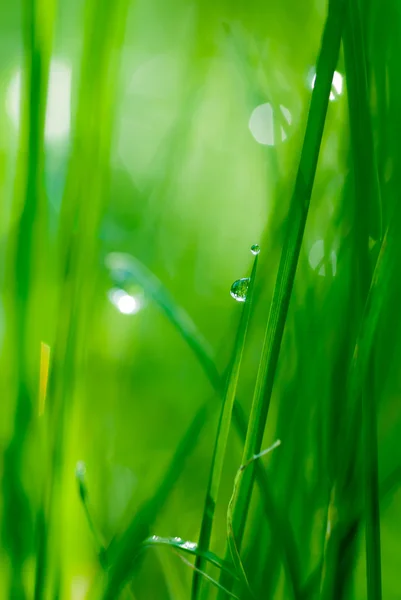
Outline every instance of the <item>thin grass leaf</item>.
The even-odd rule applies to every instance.
[[[191,555],[195,557],[201,556],[204,562],[207,562],[216,567],[228,573],[233,579],[237,578],[236,574],[233,570],[231,564],[223,560],[211,551],[202,551],[196,543],[179,538],[169,537],[151,536],[144,541],[142,545],[142,549],[154,546],[167,546]]]
[[[256,475],[262,483],[261,492],[261,501],[264,513],[270,528],[272,537],[275,541],[275,546],[280,556],[286,577],[294,598],[301,598],[300,557],[294,531],[287,515],[275,498],[272,487],[265,469],[262,464],[257,460],[255,464]]]
[[[399,487],[401,483],[401,466],[398,466],[391,471],[383,481],[380,486],[380,504],[383,504],[386,499],[389,500]],[[318,565],[308,577],[305,583],[302,587],[302,592],[300,597],[305,600],[315,597],[319,592],[319,588],[321,583],[321,576],[324,565],[324,559],[322,559]],[[358,521],[360,527],[362,526],[364,518],[364,510],[360,509],[355,515],[350,515],[352,521]]]
[[[137,555],[144,541],[149,535],[149,531],[167,499],[183,469],[191,449],[195,446],[207,413],[206,406],[201,406],[181,440],[167,469],[165,475],[153,497],[141,506],[125,531],[118,537],[114,539],[107,549],[107,558],[109,566],[108,576],[102,596],[103,600],[114,600],[123,588],[138,566]]]
[[[245,344],[251,312],[253,295],[258,259],[256,254],[254,261],[252,271],[250,276],[246,298],[239,323],[230,366],[228,372],[226,389],[221,410],[220,418],[216,435],[213,456],[210,471],[198,544],[199,548],[202,552],[209,549],[215,511],[217,503],[223,467],[231,424],[232,414],[236,395],[239,376]],[[200,553],[195,562],[197,569],[194,573],[192,585],[192,599],[196,600],[199,596],[200,588],[199,570],[204,571],[204,560]]]
[[[106,258],[105,262],[112,275],[122,271],[128,272],[130,276],[137,282],[160,308],[194,353],[208,378],[215,389],[220,390],[222,385],[221,378],[213,359],[213,352],[210,346],[186,311],[179,306],[163,284],[144,264],[132,255],[121,253],[111,253]]]
[[[255,598],[251,590],[243,564],[241,558],[235,535],[233,524],[234,507],[236,502],[241,480],[247,468],[255,461],[261,458],[272,451],[280,445],[281,441],[277,440],[273,445],[249,459],[245,464],[241,465],[237,472],[234,483],[232,495],[229,502],[227,513],[227,533],[228,545],[236,570],[244,585],[244,589],[251,598]]]
[[[224,397],[226,384],[219,372],[214,361],[212,349],[199,330],[188,313],[180,306],[176,302],[164,285],[141,261],[131,255],[122,253],[112,253],[107,256],[106,265],[115,275],[119,271],[125,271],[138,283],[142,286],[145,291],[160,308],[194,353],[211,384],[218,394]],[[245,440],[247,424],[245,414],[239,402],[236,398],[232,411],[234,424],[241,441]],[[257,480],[264,494],[263,472],[257,468],[258,475]]]
[[[349,416],[341,417],[350,409],[356,420],[364,422],[362,428],[355,429],[353,437],[347,438],[351,445],[346,446],[349,458],[338,462],[342,484],[336,481],[333,510],[338,517],[331,522],[331,532],[325,542],[325,560],[322,572],[322,596],[327,599],[340,597],[350,585],[358,555],[358,536],[352,534],[359,529],[360,519],[355,521],[348,513],[356,511],[350,505],[358,500],[358,493],[361,486],[359,472],[361,463],[356,458],[363,446],[365,468],[364,495],[370,506],[368,513],[368,528],[372,535],[366,537],[368,588],[368,598],[372,592],[374,598],[381,596],[380,537],[380,527],[378,497],[379,493],[377,454],[376,413],[373,374],[373,355],[370,355],[371,365],[363,388],[353,390],[352,395],[345,394],[345,403],[338,415],[348,429]],[[369,237],[381,238],[381,204],[369,101],[369,94],[364,37],[362,27],[363,21],[358,1],[350,0],[343,37],[349,111],[350,133],[355,191],[353,269],[354,291],[351,302],[354,307],[353,321],[357,323],[367,297],[371,281],[371,261],[369,253]]]
[[[55,0],[27,0],[22,3],[22,27],[24,44],[20,109],[20,129],[17,173],[12,211],[16,226],[7,249],[10,255],[7,266],[10,297],[8,320],[13,350],[12,375],[15,379],[15,414],[10,443],[4,455],[4,473],[3,482],[4,514],[8,515],[3,524],[3,543],[9,555],[11,570],[9,596],[17,598],[25,596],[22,569],[25,561],[32,549],[33,537],[29,496],[21,480],[21,475],[26,454],[26,440],[32,428],[38,383],[31,375],[39,372],[39,359],[37,350],[47,304],[43,288],[42,270],[46,264],[47,239],[47,212],[44,185],[44,150],[46,99],[56,4]],[[42,515],[40,510],[36,521],[41,522]]]
[[[114,253],[106,257],[106,264],[115,276],[120,270],[125,278],[126,273],[142,286],[146,292],[161,309],[198,358],[201,366],[215,390],[222,395],[224,391],[224,383],[213,360],[212,352],[209,346],[186,311],[179,306],[160,280],[136,258],[128,254]],[[293,530],[287,516],[282,514],[277,506],[264,470],[260,464],[256,461],[256,479],[261,491],[266,518],[275,534],[283,558],[283,562],[296,599],[300,586],[298,571],[299,559]],[[245,441],[246,429],[246,419],[241,405],[236,398],[233,410],[233,420],[241,440]]]
[[[207,376],[216,389],[220,393],[222,381],[212,358],[212,352],[188,314],[175,301],[157,277],[146,268],[138,259],[126,254],[115,253],[107,257],[106,264],[115,276],[119,277],[118,271],[122,271],[120,275],[126,278],[127,274],[138,282],[155,302],[163,311],[185,340],[189,341],[190,346],[198,356]],[[294,590],[295,597],[297,597],[298,589],[298,576],[297,572],[299,561],[295,538],[291,525],[286,515],[282,514],[277,506],[265,472],[262,466],[257,461],[256,466],[256,474],[258,485],[260,486],[266,518],[277,540],[277,544],[282,553],[284,566]],[[246,422],[240,405],[236,402],[233,411],[233,416],[236,420],[237,429],[244,440],[245,436]]]
[[[177,554],[182,561],[191,568],[196,571],[208,581],[221,591],[222,591],[229,596],[237,600],[241,599],[229,590],[225,588],[217,581],[205,572],[199,569],[187,560],[184,557],[177,553]]]
[[[179,567],[174,554],[169,552],[165,553],[158,552],[158,560],[163,573],[166,587],[168,591],[168,596],[169,600],[187,600],[188,596],[187,586],[184,584]]]
[[[106,543],[102,534],[93,517],[89,502],[88,491],[86,481],[86,468],[85,464],[79,461],[76,467],[76,478],[78,486],[79,495],[82,503],[89,528],[93,536],[100,564],[103,568],[107,568]]]
[[[60,536],[49,535],[49,524],[54,523],[53,516],[61,511],[62,493],[60,485],[63,461],[65,424],[73,393],[76,365],[85,344],[88,299],[94,282],[88,275],[92,268],[98,242],[96,233],[102,210],[102,203],[107,179],[111,132],[113,123],[111,107],[121,47],[127,0],[119,0],[111,5],[104,0],[100,2],[89,0],[85,4],[84,45],[78,106],[73,131],[73,143],[59,222],[57,268],[59,279],[57,304],[58,317],[55,329],[54,356],[50,370],[48,392],[49,399],[46,417],[49,434],[47,474],[42,502],[46,513],[47,531],[38,530],[39,546],[38,552],[42,562],[37,562],[37,570],[47,574],[49,558],[57,560],[57,554],[62,552]],[[46,591],[43,584],[38,589],[42,595]],[[107,29],[107,36],[99,33]]]
[[[360,278],[364,275],[367,282],[362,281],[362,294],[370,282],[368,247],[369,235],[381,238],[381,203],[369,103],[369,95],[365,44],[362,27],[362,16],[359,2],[350,0],[347,23],[344,33],[344,51],[346,63],[350,117],[351,138],[356,179],[356,208],[358,216],[359,245],[363,254],[359,262]],[[369,357],[370,367],[367,372],[368,379],[356,398],[351,400],[361,401],[363,429],[364,481],[366,508],[366,534],[365,539],[367,586],[367,598],[380,600],[382,596],[381,587],[380,515],[379,498],[378,451],[377,430],[376,397],[374,393],[373,370],[373,352]],[[360,226],[367,218],[368,222],[361,230]],[[377,227],[377,223],[380,229],[372,231],[372,227]]]
[[[316,80],[312,95],[303,146],[288,217],[287,231],[282,251],[267,324],[264,342],[255,389],[243,458],[244,464],[260,451],[266,424],[282,340],[300,251],[310,203],[333,77],[338,58],[346,5],[346,0],[338,0],[330,3],[322,40],[316,71]],[[254,470],[251,466],[240,480],[238,493],[234,508],[233,525],[238,547],[240,548],[245,527],[254,479]]]

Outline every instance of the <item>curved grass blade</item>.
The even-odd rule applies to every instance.
[[[221,389],[221,377],[214,363],[212,350],[208,343],[202,335],[191,318],[185,310],[177,304],[161,281],[140,261],[132,255],[121,253],[111,253],[105,258],[106,265],[112,274],[121,271],[129,272],[129,274],[135,281],[141,285],[146,292],[165,314],[168,319],[179,332],[182,337],[187,343],[198,359],[209,380],[216,389]]]
[[[205,572],[202,571],[195,566],[193,565],[182,556],[178,554],[179,557],[183,562],[196,571],[202,576],[216,587],[221,591],[222,591],[230,597],[237,599],[235,600],[240,600],[240,598],[234,594],[229,590],[225,588],[217,581]]]
[[[245,445],[243,462],[245,463],[260,451],[267,419],[282,340],[301,246],[312,192],[329,99],[333,75],[338,59],[346,5],[346,0],[331,1],[323,34],[320,53],[317,64],[316,75],[316,84],[313,90],[303,146],[288,217],[288,227],[283,247],[267,324],[264,343],[257,378]],[[251,466],[240,480],[236,501],[233,510],[233,526],[238,547],[240,548],[245,526],[254,480],[254,470]]]
[[[319,593],[319,589],[321,582],[321,576],[324,565],[324,558],[323,558],[309,576],[302,588],[302,592],[301,596],[302,600],[309,600],[309,598],[313,598]],[[399,465],[389,473],[380,486],[380,500],[382,502],[392,496],[399,487],[401,483],[401,465]],[[351,520],[358,523],[358,528],[362,526],[364,514],[362,509]]]
[[[190,346],[200,358],[200,362],[212,384],[220,394],[222,380],[213,361],[210,349],[188,314],[176,304],[168,291],[158,279],[137,259],[128,254],[114,253],[106,259],[107,266],[113,271],[122,271],[121,276],[126,277],[127,273],[137,281],[163,311],[185,340],[191,340]],[[285,515],[281,515],[277,506],[264,470],[259,463],[256,463],[256,477],[261,490],[266,517],[276,537],[278,546],[281,550],[283,555],[283,561],[289,580],[296,590],[298,557],[298,552],[292,527]],[[241,437],[245,439],[246,421],[240,405],[236,403],[233,410],[233,416]]]
[[[242,581],[245,593],[250,597],[253,598],[254,596],[251,590],[241,558],[235,535],[233,523],[234,509],[239,491],[242,478],[247,468],[256,461],[272,451],[280,445],[281,441],[277,440],[273,445],[256,455],[252,457],[238,469],[234,483],[233,492],[229,502],[227,513],[227,531],[228,545],[236,570]]]
[[[159,551],[157,557],[160,567],[163,573],[165,584],[168,591],[167,600],[188,600],[188,593],[187,586],[184,582],[181,575],[180,566],[176,560],[175,554],[171,552],[163,553],[163,557]]]
[[[360,294],[365,302],[371,279],[371,275],[368,246],[369,234],[382,240],[381,209],[381,201],[370,111],[366,53],[361,10],[358,1],[350,0],[344,36],[344,51],[348,91],[351,137],[356,189],[356,208],[358,223],[356,230],[359,257],[358,264]],[[376,396],[374,392],[373,369],[373,353],[369,358],[371,365],[367,372],[368,378],[356,396],[348,399],[352,406],[355,402],[361,406],[363,459],[364,465],[363,473],[366,507],[366,534],[365,539],[367,594],[368,600],[378,600],[382,597],[381,570],[379,488]],[[357,555],[357,541],[354,537],[352,551],[353,559],[348,562],[349,576],[350,580]],[[343,552],[338,557],[338,562],[343,562]],[[372,229],[376,224],[377,230]]]
[[[399,268],[400,246],[399,232],[401,227],[401,205],[397,202],[393,209],[393,214],[383,240],[373,275],[350,368],[347,386],[348,397],[354,399],[350,416],[348,420],[349,426],[345,436],[344,448],[351,448],[356,429],[360,427],[361,407],[363,411],[364,429],[364,447],[367,454],[367,467],[371,472],[366,474],[366,487],[369,480],[375,489],[369,489],[368,496],[369,508],[366,524],[366,543],[369,547],[369,562],[367,575],[371,591],[375,588],[379,599],[381,592],[380,557],[380,546],[377,546],[380,535],[380,503],[377,482],[378,478],[377,465],[377,452],[376,409],[372,404],[374,398],[365,395],[367,376],[370,367],[372,354],[377,328],[384,304],[392,289],[391,283],[392,279],[397,277],[396,273]],[[340,482],[341,486],[346,486],[352,464],[343,474],[344,480]],[[326,586],[328,590],[328,598],[332,588],[329,581]],[[339,549],[338,556],[342,555],[343,551]],[[365,402],[370,399],[369,405]]]
[[[11,439],[4,453],[4,473],[2,485],[3,514],[8,516],[2,522],[2,541],[4,549],[9,555],[10,570],[9,595],[16,598],[25,597],[23,571],[24,563],[32,551],[33,537],[32,509],[27,491],[21,477],[26,449],[26,440],[32,429],[36,395],[32,389],[33,378],[40,371],[37,347],[46,319],[45,315],[48,307],[43,275],[46,269],[48,245],[46,196],[44,187],[46,99],[56,10],[56,0],[26,0],[21,4],[23,41],[24,45],[20,110],[20,128],[17,171],[12,208],[10,242],[7,241],[6,284],[7,318],[9,333],[11,376],[15,385],[15,408]],[[42,522],[42,510],[38,509],[36,519],[39,526]],[[45,573],[41,568],[37,574],[41,584]],[[41,557],[39,548],[38,565]],[[35,598],[39,597],[35,588]]]
[[[86,467],[83,462],[79,461],[76,467],[76,478],[78,485],[78,491],[84,510],[88,525],[94,539],[99,560],[100,563],[103,568],[107,567],[106,543],[100,530],[93,519],[89,503],[88,491],[86,481]]]
[[[242,360],[251,312],[252,302],[258,259],[256,254],[254,261],[245,302],[243,308],[241,318],[239,323],[230,366],[227,378],[227,382],[216,436],[205,501],[198,545],[201,551],[207,551],[209,547],[214,517],[215,509],[217,502],[224,460],[226,452],[233,410]],[[194,573],[192,585],[192,599],[196,600],[199,596],[200,588],[199,570],[204,571],[204,561],[201,553],[194,562],[197,569]]]
[[[208,562],[212,565],[228,573],[233,579],[237,578],[236,574],[233,570],[231,564],[223,560],[211,551],[202,551],[197,543],[189,541],[183,540],[181,538],[169,537],[152,536],[143,541],[141,550],[154,546],[167,546],[179,551],[189,554],[195,557],[201,556],[204,562]]]
[[[139,550],[139,553],[148,548],[154,546],[167,546],[191,555],[197,557],[201,555],[203,560],[218,568],[227,572],[232,578],[236,579],[236,574],[232,569],[231,564],[224,561],[211,551],[202,551],[196,542],[187,541],[177,537],[163,537],[154,535],[144,540]],[[103,568],[107,568],[107,553],[106,544],[102,534],[95,522],[92,515],[89,503],[88,492],[86,481],[86,469],[84,463],[77,463],[76,476],[79,494],[85,513],[86,518],[94,539],[98,554],[100,563]]]
[[[176,302],[162,282],[140,261],[132,255],[121,253],[111,253],[106,258],[106,265],[112,272],[125,271],[138,283],[139,283],[156,304],[163,311],[167,318],[186,342],[197,358],[206,376],[217,393],[222,397],[225,391],[225,380],[220,374],[214,361],[213,352],[208,342],[203,336],[188,313],[180,306]],[[237,398],[233,408],[233,420],[241,440],[245,441],[247,419]]]
[[[178,445],[171,461],[166,471],[165,475],[153,497],[147,501],[140,507],[127,528],[121,535],[113,540],[107,549],[107,559],[109,567],[107,579],[102,596],[103,600],[114,600],[123,588],[138,566],[137,555],[144,541],[149,535],[149,531],[173,488],[184,467],[187,458],[196,443],[207,414],[207,407],[202,405]]]
[[[224,382],[218,371],[213,359],[212,352],[209,346],[186,311],[177,304],[163,284],[142,262],[129,254],[113,253],[106,258],[106,265],[113,271],[122,271],[124,276],[128,274],[139,283],[164,313],[198,358],[199,362],[211,384],[219,395],[224,395]],[[275,534],[282,551],[284,566],[294,591],[294,598],[298,597],[299,582],[298,571],[298,551],[292,526],[284,514],[278,519],[280,512],[277,507],[267,479],[266,474],[260,464],[255,462],[256,479],[261,491],[261,495],[264,499],[264,506],[266,518]],[[233,408],[233,421],[240,439],[245,441],[247,422],[246,417],[240,404],[236,398]]]
[[[61,479],[63,466],[65,425],[71,405],[72,391],[79,354],[83,350],[88,312],[88,299],[93,292],[93,278],[89,277],[98,245],[97,229],[102,209],[109,165],[111,138],[113,126],[112,107],[115,90],[128,0],[118,0],[111,5],[105,0],[89,0],[85,2],[84,21],[84,40],[81,67],[78,103],[73,126],[72,145],[57,234],[57,255],[56,259],[58,283],[54,301],[57,313],[54,329],[54,350],[48,385],[48,399],[45,416],[48,435],[46,454],[47,473],[42,500],[45,510],[47,524],[51,524],[62,509]],[[38,546],[37,577],[50,571],[49,560],[62,553],[62,541],[59,535],[50,534],[41,527],[38,532]],[[43,598],[45,591],[43,584],[36,588],[43,591],[35,599]],[[98,33],[107,29],[107,37]],[[86,203],[81,202],[82,197],[86,197]]]

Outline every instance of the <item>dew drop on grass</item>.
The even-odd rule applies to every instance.
[[[186,549],[194,551],[197,549],[197,544],[194,542],[188,541],[186,541],[182,543],[181,547],[184,549]]]
[[[250,278],[243,278],[238,280],[237,280],[232,284],[231,288],[230,293],[233,298],[239,302],[245,302],[248,289],[250,280]]]
[[[254,244],[251,246],[251,250],[252,254],[257,255],[260,253],[260,246],[258,244]]]

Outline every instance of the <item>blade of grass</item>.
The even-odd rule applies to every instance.
[[[44,187],[44,143],[46,100],[55,11],[55,0],[26,0],[22,5],[23,19],[24,59],[21,90],[18,170],[13,208],[16,225],[15,239],[11,239],[8,288],[11,292],[11,300],[9,308],[10,338],[13,348],[13,364],[16,387],[16,404],[13,435],[4,456],[4,471],[3,484],[4,512],[7,516],[3,524],[3,542],[9,553],[11,568],[10,597],[17,598],[24,597],[22,569],[33,541],[30,513],[29,500],[21,478],[26,448],[26,439],[32,426],[36,392],[39,382],[32,379],[32,373],[39,373],[39,359],[35,345],[39,348],[40,330],[43,323],[42,317],[46,310],[46,296],[37,292],[42,285],[40,264],[44,269],[46,262],[47,239],[46,230],[47,215]]]
[[[346,436],[349,446],[345,446],[343,434],[339,439],[340,453],[336,451],[336,456],[344,455],[337,463],[338,475],[341,482],[336,481],[332,509],[336,516],[331,525],[325,544],[325,558],[322,574],[322,596],[327,599],[345,597],[349,588],[358,554],[358,537],[355,533],[360,526],[350,513],[356,512],[352,504],[357,503],[361,488],[360,475],[360,462],[357,458],[363,448],[365,467],[364,495],[368,503],[376,496],[375,540],[366,538],[368,572],[373,573],[373,579],[368,586],[368,598],[372,592],[375,598],[380,584],[380,542],[378,498],[377,441],[373,435],[376,428],[375,403],[373,372],[373,358],[371,354],[372,368],[366,372],[368,377],[363,386],[349,394],[349,366],[346,367],[347,380],[345,394],[345,403],[338,412],[337,429],[348,428],[349,410],[354,414],[353,422],[362,420],[363,427],[354,430],[354,436]],[[362,14],[357,0],[350,0],[343,37],[349,111],[350,134],[355,192],[354,215],[353,292],[350,298],[353,312],[350,328],[359,323],[371,282],[371,262],[369,254],[369,236],[381,237],[381,204],[371,119]],[[338,400],[334,397],[333,401],[338,407]]]
[[[386,299],[391,292],[391,281],[396,275],[400,262],[400,246],[399,233],[401,225],[401,205],[396,202],[380,250],[379,256],[375,267],[351,364],[347,385],[347,396],[356,399],[361,398],[370,364],[379,319]],[[377,539],[379,523],[379,509],[380,503],[377,489],[368,491],[370,497],[371,523],[366,526],[372,530],[366,533],[370,536],[370,544],[377,543]],[[348,428],[343,444],[344,448],[350,448],[357,429],[360,425],[360,404],[356,402],[352,407],[353,411],[348,418]],[[343,546],[345,542],[351,540],[349,533],[354,531],[353,521],[354,515],[348,515],[346,522],[340,524],[342,531],[337,532],[335,543],[340,545],[336,555],[342,558],[347,547]],[[327,597],[332,598],[333,594],[332,577],[330,573],[330,567],[336,560],[335,556],[327,559],[329,579],[326,583]],[[371,571],[368,575],[370,583],[373,577],[375,588],[371,588],[371,592],[380,593],[381,586],[378,571],[374,575]],[[379,549],[371,547],[373,564],[368,565],[369,569],[379,569],[379,563],[380,557],[375,554]],[[349,469],[344,472],[341,487],[346,488],[349,473]],[[365,433],[365,444],[371,436],[376,436],[375,429],[372,433],[369,429]],[[377,471],[366,475],[366,481],[372,477],[376,480],[378,476]],[[373,420],[376,428],[375,407],[370,415]],[[372,450],[368,448],[368,459],[373,460],[369,455]],[[375,452],[377,457],[377,439]],[[367,417],[365,408],[364,420]],[[374,464],[378,458],[373,458]],[[343,538],[344,543],[340,543]]]
[[[78,485],[79,494],[85,513],[86,519],[94,540],[100,564],[103,568],[107,568],[106,544],[102,533],[96,523],[93,517],[89,502],[89,498],[86,480],[86,468],[84,463],[78,462],[76,469],[76,478]]]
[[[224,395],[224,382],[213,360],[212,352],[209,346],[186,311],[178,305],[160,280],[136,258],[128,254],[114,253],[107,257],[106,264],[111,271],[121,270],[130,273],[134,280],[143,287],[145,291],[161,309],[198,358],[199,362],[211,384],[219,395]],[[278,546],[281,550],[284,566],[294,591],[295,598],[299,587],[298,566],[298,551],[293,530],[287,516],[282,513],[276,503],[265,472],[262,466],[257,461],[255,465],[257,482],[261,491],[266,518],[277,539]],[[244,442],[246,431],[246,418],[241,405],[236,397],[233,409],[233,420],[240,438]]]
[[[197,543],[189,541],[176,537],[163,537],[154,535],[145,539],[138,550],[138,554],[150,547],[166,546],[189,554],[195,557],[202,556],[203,560],[218,568],[226,571],[231,577],[235,578],[236,574],[232,571],[231,564],[224,561],[211,551],[207,550],[202,550]],[[93,517],[89,501],[88,491],[86,481],[86,468],[82,463],[78,463],[76,470],[76,476],[79,494],[84,510],[88,525],[94,539],[100,563],[103,568],[107,569],[107,545],[101,532]]]
[[[164,313],[198,358],[199,362],[210,382],[218,394],[223,397],[225,384],[214,362],[211,349],[186,311],[176,303],[160,280],[137,259],[131,255],[115,253],[107,256],[106,265],[113,271],[128,271],[138,284],[139,283]],[[262,466],[256,461],[255,466],[257,482],[264,500],[263,504],[267,520],[271,528],[275,533],[278,545],[282,553],[284,565],[296,597],[299,586],[298,567],[298,552],[292,527],[288,519],[277,506],[265,472]],[[244,443],[246,432],[246,418],[241,405],[236,397],[233,409],[233,421],[240,439]]]
[[[401,465],[392,470],[380,485],[380,499],[382,504],[392,496],[399,487],[401,483]],[[319,588],[321,581],[321,574],[324,567],[323,559],[309,576],[302,588],[302,593],[301,598],[304,600],[315,597],[319,592]],[[356,538],[362,525],[364,517],[364,510],[360,509],[356,515],[350,515],[350,522],[357,523],[357,529],[354,530]]]
[[[316,82],[312,94],[311,102],[300,160],[288,217],[287,231],[282,251],[267,324],[264,343],[257,378],[243,457],[244,463],[260,451],[266,424],[286,319],[309,207],[314,181],[329,99],[334,71],[337,64],[346,6],[346,0],[330,1],[316,72]],[[251,466],[246,472],[240,482],[237,498],[233,511],[233,525],[238,547],[241,547],[254,479],[254,470]]]
[[[254,597],[249,585],[246,573],[242,562],[233,527],[233,509],[235,505],[241,480],[247,468],[257,460],[269,453],[281,444],[280,440],[277,440],[272,446],[249,459],[245,464],[241,465],[237,472],[234,483],[233,492],[229,502],[227,513],[227,532],[228,546],[237,572],[243,584],[243,593],[252,598]]]
[[[143,541],[141,550],[154,546],[165,546],[173,548],[177,551],[183,552],[191,555],[195,557],[201,556],[204,561],[226,572],[234,579],[237,577],[235,571],[233,571],[231,564],[223,560],[214,553],[208,550],[206,551],[202,550],[197,543],[178,538],[168,537],[152,536]]]
[[[252,271],[250,276],[249,285],[238,328],[230,366],[228,371],[226,389],[224,397],[216,436],[204,507],[198,544],[200,551],[207,551],[209,547],[215,511],[217,503],[223,467],[231,424],[233,410],[242,360],[251,312],[254,286],[259,255],[255,255]],[[192,599],[196,600],[199,596],[200,590],[199,570],[204,571],[204,560],[199,554],[194,564],[197,569],[194,573],[192,585]]]
[[[187,600],[188,596],[187,587],[184,583],[181,573],[174,554],[169,552],[165,553],[159,551],[157,554],[159,563],[164,575],[165,584],[168,591],[168,600]]]
[[[112,541],[107,550],[107,559],[109,567],[107,579],[102,596],[103,600],[114,600],[138,567],[137,555],[144,541],[149,535],[149,531],[158,515],[184,467],[187,458],[196,443],[207,414],[207,406],[201,406],[181,440],[167,469],[165,475],[153,497],[147,501],[141,506],[124,532]]]
[[[119,270],[124,271],[128,271],[134,280],[141,285],[145,291],[160,308],[182,337],[194,353],[208,378],[215,389],[220,390],[222,386],[222,380],[213,359],[213,353],[211,348],[186,311],[176,303],[169,292],[159,279],[142,263],[132,255],[120,253],[111,253],[105,258],[106,265],[110,271],[118,274]]]
[[[104,195],[109,167],[110,140],[113,123],[113,94],[117,88],[116,82],[128,0],[118,0],[111,5],[106,1],[87,0],[84,9],[84,48],[81,68],[78,106],[73,131],[73,144],[59,223],[57,265],[58,282],[57,317],[54,346],[54,359],[50,368],[48,401],[46,415],[49,438],[47,473],[43,498],[47,531],[40,527],[38,533],[38,548],[37,577],[50,571],[50,561],[56,562],[62,547],[59,516],[63,509],[63,495],[60,484],[63,465],[64,440],[66,416],[70,408],[74,390],[76,365],[85,349],[88,315],[94,277],[87,276],[92,270],[98,242],[97,231],[103,208]],[[37,595],[34,600],[40,600],[45,592],[44,585],[36,585]]]
[[[216,587],[228,595],[228,596],[233,598],[237,600],[240,600],[240,598],[225,588],[217,581],[205,572],[199,569],[187,560],[182,556],[178,554],[179,558],[186,564],[194,570],[198,572],[198,574],[202,576]]]
[[[358,218],[360,223],[364,211],[370,219],[367,231],[362,230],[358,242],[363,253],[359,266],[361,280],[361,294],[366,295],[365,289],[370,281],[368,248],[369,238],[369,229],[372,229],[372,223],[379,223],[379,229],[371,234],[381,237],[381,213],[376,207],[381,206],[371,120],[368,101],[369,94],[366,65],[365,46],[362,27],[362,15],[358,0],[350,0],[344,37],[344,49],[348,87],[351,136],[355,169]],[[370,351],[369,358],[370,369],[366,370],[368,378],[360,390],[356,390],[357,395],[352,401],[361,399],[363,432],[362,440],[364,459],[364,491],[366,506],[366,533],[365,538],[367,593],[367,600],[382,600],[379,488],[378,457],[377,422],[375,387],[373,377],[373,355]],[[356,542],[354,554],[356,557]],[[379,211],[380,219],[376,216]]]

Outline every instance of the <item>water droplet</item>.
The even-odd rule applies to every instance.
[[[179,544],[183,542],[182,538],[180,537],[174,537],[173,540],[173,542],[178,543],[179,543]]]
[[[181,545],[183,549],[193,550],[191,551],[193,551],[197,549],[197,543],[189,541],[186,541]]]
[[[251,246],[251,250],[252,254],[257,255],[260,253],[260,246],[258,244],[254,244]]]
[[[245,302],[248,289],[250,280],[249,278],[243,278],[238,280],[237,280],[232,284],[230,292],[231,296],[236,300],[240,302]]]

